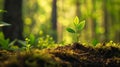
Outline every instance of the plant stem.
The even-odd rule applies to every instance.
[[[77,42],[78,42],[77,32],[76,34],[75,32],[74,41]]]

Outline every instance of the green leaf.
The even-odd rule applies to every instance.
[[[0,21],[0,27],[5,26],[9,26],[12,25],[1,21]]]
[[[76,27],[79,23],[79,18],[76,16],[74,19],[74,24]]]
[[[71,33],[75,33],[75,31],[71,28],[67,28],[66,30]]]
[[[94,39],[92,42],[93,46],[95,46],[100,42],[96,39]]]
[[[84,28],[85,24],[85,20],[81,21],[77,26],[78,30],[80,31]]]
[[[0,32],[0,39],[5,39],[3,32]]]
[[[18,41],[22,46],[26,46],[26,42],[21,40],[18,40]]]
[[[30,38],[30,43],[32,46],[35,42],[35,36],[32,34],[30,34],[29,40]]]
[[[7,12],[6,10],[0,10],[0,13]]]
[[[18,40],[16,39],[14,40],[8,44],[8,46],[12,46],[16,44],[14,43]]]

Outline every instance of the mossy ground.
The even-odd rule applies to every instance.
[[[105,46],[108,44],[102,44],[98,47],[83,46],[83,45],[78,43],[74,43],[74,44],[63,46],[55,47],[57,48],[47,49],[40,50],[38,49],[32,49],[29,51],[14,51],[0,50],[0,67],[92,67],[90,66],[95,67],[119,67],[120,65],[120,49],[118,45],[118,47],[110,46]]]

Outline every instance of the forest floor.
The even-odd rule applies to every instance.
[[[13,51],[0,50],[0,67],[120,67],[120,49],[116,47],[103,47],[98,48],[86,47],[81,44],[77,43],[75,43],[71,45],[61,46],[55,48],[39,50],[40,49],[33,49],[29,51],[17,51],[13,52]],[[103,46],[105,45],[104,43]]]

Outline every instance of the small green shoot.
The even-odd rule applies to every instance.
[[[79,40],[80,33],[83,29],[85,26],[85,20],[84,20],[80,22],[78,17],[77,16],[74,18],[73,25],[74,23],[74,28],[72,28],[68,27],[66,30],[71,33],[75,35],[75,42],[78,42]]]
[[[96,39],[95,38],[92,42],[92,45],[95,46],[100,42]]]
[[[30,43],[29,45],[30,39],[28,38],[25,39],[26,43],[26,48],[25,48],[27,52],[29,52],[31,47]]]
[[[53,39],[50,35],[45,35],[47,36],[39,37],[37,48],[38,47],[40,49],[46,48],[50,48],[55,46],[55,43]]]

